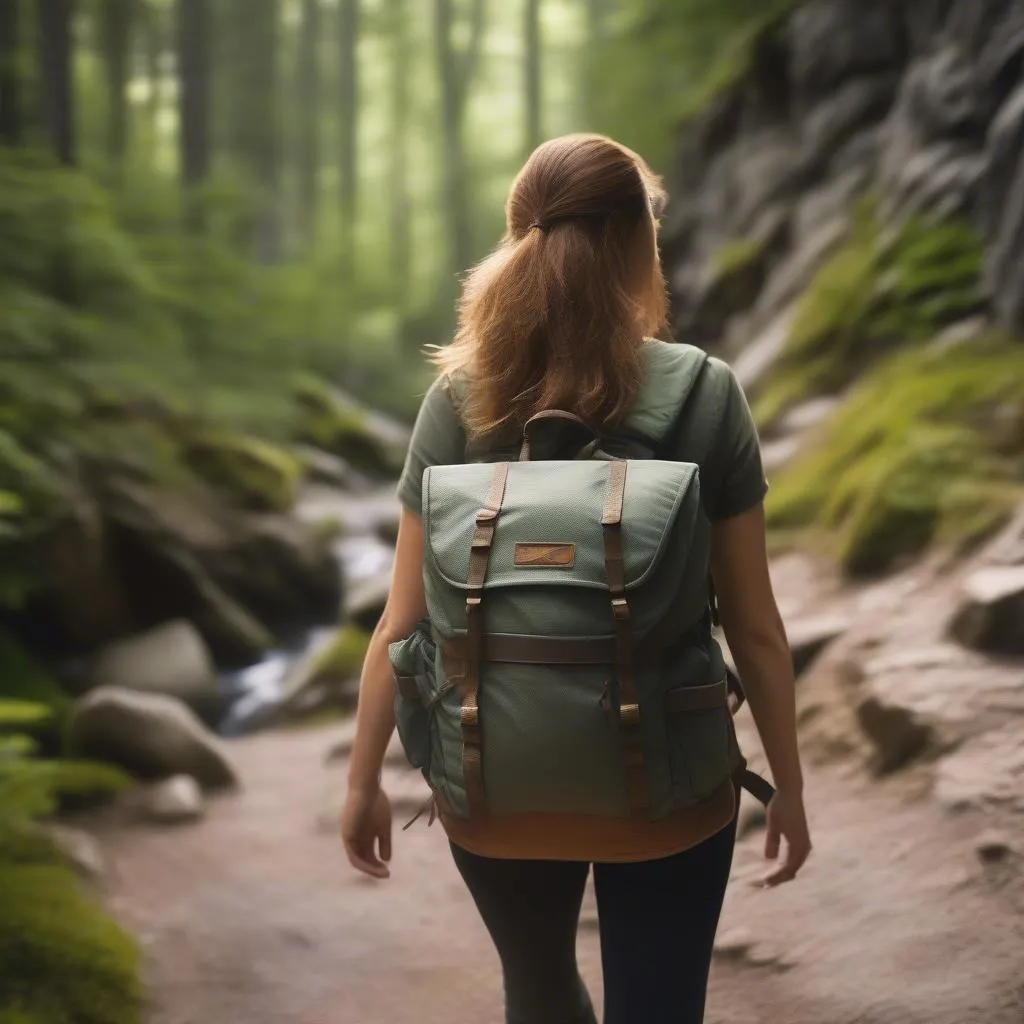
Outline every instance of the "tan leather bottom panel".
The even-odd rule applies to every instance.
[[[670,856],[696,845],[727,826],[736,812],[736,790],[731,782],[725,784],[706,802],[658,822],[627,818],[610,818],[585,815],[527,814],[486,817],[470,821],[455,818],[442,807],[440,817],[448,837],[457,845],[481,856],[503,859],[527,859],[611,862],[634,862]]]

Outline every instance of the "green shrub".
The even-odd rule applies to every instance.
[[[832,538],[841,565],[853,575],[888,569],[899,557],[917,554],[934,541],[955,545],[968,543],[998,527],[1024,494],[1021,458],[1024,454],[1024,346],[1003,339],[992,338],[945,350],[917,349],[891,356],[867,375],[824,426],[806,454],[784,469],[766,501],[770,526],[785,530],[814,527]]]
[[[31,1021],[43,1024],[136,1024],[141,1021],[142,999],[136,945],[82,889],[79,881],[47,835],[33,824],[53,812],[62,796],[116,790],[130,782],[122,772],[102,765],[41,760],[34,757],[35,745],[32,738],[14,730],[35,726],[50,714],[45,706],[0,700],[0,908],[0,1021]]]

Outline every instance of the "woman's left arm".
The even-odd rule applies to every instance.
[[[422,522],[414,513],[403,507],[399,526],[391,588],[383,614],[371,637],[361,675],[357,709],[356,732],[348,773],[348,790],[341,820],[342,836],[347,856],[354,867],[372,877],[387,878],[390,874],[387,864],[391,857],[391,810],[389,800],[380,785],[383,761],[394,727],[394,684],[388,654],[388,645],[407,636],[426,613],[422,576],[423,540]]]

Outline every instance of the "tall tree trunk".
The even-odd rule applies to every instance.
[[[298,202],[302,236],[305,243],[309,244],[315,236],[316,212],[319,188],[320,138],[320,105],[321,83],[320,50],[321,17],[320,0],[303,0],[297,69],[297,83],[296,87],[299,115],[298,159]]]
[[[76,0],[38,0],[37,15],[40,52],[40,70],[44,120],[53,150],[60,162],[66,166],[74,166],[76,158],[74,109],[72,22]]]
[[[121,164],[126,154],[128,138],[128,118],[127,85],[133,22],[135,13],[135,0],[103,0],[100,23],[104,55],[108,101],[108,127],[107,148],[110,159],[116,165]]]
[[[343,267],[347,275],[354,273],[354,253],[358,182],[358,156],[357,147],[358,131],[359,81],[358,70],[359,0],[339,0],[339,45],[340,192],[341,237]]]
[[[280,135],[278,78],[279,8],[278,0],[232,0],[228,66],[230,87],[225,113],[232,155],[256,191],[255,245],[258,258],[263,262],[274,262],[280,257],[282,244],[280,209]]]
[[[391,201],[391,254],[392,274],[401,314],[406,311],[411,288],[412,256],[408,175],[409,88],[412,53],[409,43],[407,0],[389,0],[389,15],[392,49],[391,94],[391,127],[389,180]]]
[[[19,0],[0,0],[0,144],[12,146],[18,145],[22,138],[19,67],[20,43]]]
[[[451,239],[450,249],[451,271],[454,276],[469,266],[474,254],[471,214],[471,201],[468,192],[469,181],[464,144],[464,117],[468,89],[473,77],[481,48],[485,14],[485,0],[471,0],[470,17],[470,37],[466,49],[460,53],[454,48],[452,40],[453,17],[452,0],[434,0],[436,58],[441,85],[443,189]]]
[[[540,19],[541,0],[525,0],[524,11],[524,69],[525,87],[524,91],[525,107],[525,149],[528,156],[542,141],[542,49]]]
[[[151,143],[155,145],[159,135],[159,114],[162,107],[163,95],[162,59],[165,47],[164,25],[161,8],[152,3],[151,0],[144,0],[140,13],[143,24],[145,72],[148,86],[146,108]]]
[[[185,195],[186,225],[193,230],[200,230],[203,225],[201,204],[197,192],[207,177],[210,162],[209,121],[209,12],[206,0],[178,0],[177,44],[179,87],[179,138],[181,177]]]

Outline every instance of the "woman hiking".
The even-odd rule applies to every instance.
[[[767,490],[755,427],[742,391],[728,366],[693,347],[654,340],[666,328],[667,300],[656,239],[664,195],[659,181],[637,154],[601,135],[573,135],[548,141],[533,153],[510,189],[505,235],[495,252],[467,275],[461,295],[457,338],[434,355],[440,373],[421,404],[399,490],[402,507],[391,592],[364,663],[341,830],[352,866],[377,879],[390,875],[392,813],[380,781],[384,754],[397,721],[409,757],[427,777],[455,862],[501,958],[508,1024],[595,1024],[596,1016],[576,966],[576,933],[585,884],[592,869],[600,924],[605,1024],[699,1024],[703,1017],[712,947],[730,871],[743,769],[726,700],[726,670],[711,628],[721,622],[775,781],[767,808],[766,886],[792,880],[811,852],[796,731],[792,661],[769,577],[762,501]]]

